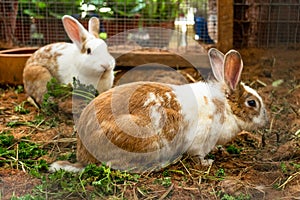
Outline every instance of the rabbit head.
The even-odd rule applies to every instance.
[[[99,19],[93,16],[89,21],[89,27],[87,31],[74,17],[66,15],[62,19],[63,25],[67,34],[73,43],[67,43],[63,42],[53,43],[40,48],[27,61],[23,73],[23,80],[25,89],[28,95],[34,98],[37,103],[41,103],[47,90],[46,86],[48,81],[50,81],[52,77],[56,78],[59,82],[67,84],[72,83],[74,77],[84,84],[88,85],[92,85],[101,93],[112,87],[114,77],[113,70],[115,65],[115,61],[108,51],[108,47],[104,41],[98,37],[99,25]]]
[[[225,95],[229,108],[228,110],[232,113],[235,122],[241,130],[253,130],[253,129],[265,126],[268,121],[268,116],[266,111],[265,106],[261,97],[255,90],[250,87],[246,85],[240,80],[243,67],[243,62],[240,55],[238,51],[232,50],[228,51],[225,55],[216,49],[212,48],[208,52],[214,76],[216,80],[224,85],[224,89]],[[224,140],[222,143],[226,142],[231,139],[231,137],[227,138],[222,135],[221,141]]]
[[[105,76],[104,72],[109,72],[112,76],[112,71],[115,65],[115,60],[108,51],[108,47],[104,40],[100,39],[98,34],[99,32],[99,18],[93,17],[89,20],[88,29],[87,31],[77,20],[70,16],[64,15],[62,19],[65,30],[67,34],[77,48],[78,52],[80,52],[79,58],[74,58],[78,63],[75,65],[78,66],[78,75],[79,80],[85,82],[89,82],[90,77],[95,77],[95,75]],[[96,76],[98,80],[91,81],[93,82],[101,81],[101,77]],[[73,55],[78,55],[77,53]],[[92,84],[95,85],[96,83]]]
[[[62,19],[65,30],[72,41],[80,51],[82,53],[81,66],[87,69],[91,69],[97,71],[104,71],[113,68],[115,63],[114,58],[109,54],[107,44],[103,40],[99,38],[98,34],[99,28],[99,18],[93,17],[89,20],[88,31],[75,19],[71,16],[65,15]]]

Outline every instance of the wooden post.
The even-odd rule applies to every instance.
[[[219,0],[217,1],[218,21],[218,39],[217,48],[224,53],[233,48],[233,23],[234,15],[233,6],[234,0]]]
[[[10,48],[13,46],[13,42],[14,34],[16,26],[16,19],[18,8],[18,2],[17,0],[9,1],[2,1],[0,0],[0,48]]]

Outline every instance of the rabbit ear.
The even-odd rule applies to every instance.
[[[230,51],[226,53],[224,60],[225,79],[226,82],[230,89],[235,90],[235,89],[238,84],[240,80],[243,67],[243,62],[241,56],[238,52],[234,50],[230,50]]]
[[[94,17],[90,18],[88,26],[88,31],[97,38],[99,38],[99,19],[97,17]]]
[[[79,49],[82,49],[83,42],[84,44],[86,40],[89,35],[89,34],[85,28],[74,18],[70,16],[66,15],[65,14],[62,19],[65,30],[69,37],[72,41],[74,43],[78,46]]]
[[[210,48],[212,49],[209,49],[208,54],[210,62],[214,76],[217,80],[217,81],[222,82],[224,81],[224,68],[223,64],[224,62],[224,54],[218,50],[214,48]]]

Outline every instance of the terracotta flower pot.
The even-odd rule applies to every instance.
[[[27,47],[23,48],[17,48],[6,50],[0,51],[0,84],[10,84],[14,85],[23,84],[23,81],[22,76],[24,67],[27,60],[38,48],[39,47]]]

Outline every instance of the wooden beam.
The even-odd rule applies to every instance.
[[[218,15],[218,40],[217,47],[220,51],[225,52],[233,48],[233,23],[234,15],[233,6],[234,0],[219,0],[217,1]]]
[[[194,67],[197,68],[209,68],[210,66],[207,54],[205,53],[189,53],[177,54],[165,51],[150,51],[145,50],[141,51],[119,52],[111,52],[112,56],[116,59],[116,66],[121,67],[134,67],[153,63],[153,64],[157,63],[158,64],[163,65],[174,68]]]

